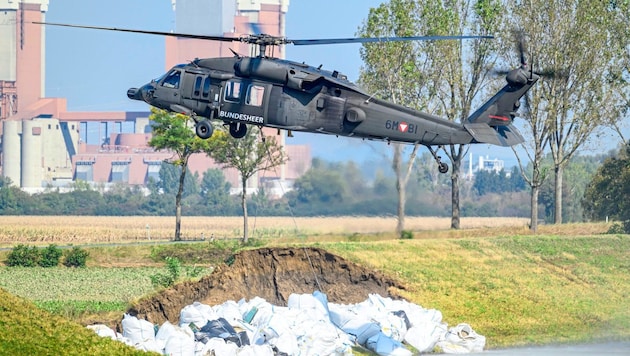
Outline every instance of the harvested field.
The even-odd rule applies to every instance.
[[[39,244],[62,243],[106,243],[172,239],[175,223],[175,217],[158,217],[136,216],[122,217],[98,216],[4,216],[0,221],[0,244],[5,245],[19,243]],[[396,217],[250,217],[249,222],[250,236],[256,238],[272,237],[276,238],[302,236],[318,236],[336,234],[361,234],[392,233],[395,229]],[[241,236],[243,217],[182,217],[182,239],[236,238]],[[496,217],[488,218],[474,217],[461,219],[461,229],[504,228],[526,230],[527,218]],[[448,230],[450,226],[450,218],[438,217],[405,217],[406,229],[412,231],[433,231]]]

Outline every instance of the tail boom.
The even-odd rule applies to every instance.
[[[512,146],[521,143],[524,139],[512,123],[520,106],[520,100],[535,83],[540,78],[536,74],[523,68],[518,68],[513,70],[506,76],[507,84],[502,89],[470,116],[464,126],[477,143],[488,143],[503,146]]]

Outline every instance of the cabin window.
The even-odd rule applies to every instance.
[[[205,78],[203,85],[203,90],[202,95],[203,97],[207,97],[209,96],[211,80],[208,76],[207,78]]]
[[[180,71],[176,70],[172,70],[166,77],[162,83],[163,88],[164,87],[171,88],[179,88],[180,78],[181,74]]]
[[[198,76],[197,75],[195,82],[193,94],[193,96],[199,97],[201,93],[201,91],[202,77]]]
[[[224,97],[226,101],[235,102],[240,102],[241,84],[240,82],[232,81],[228,81],[226,84]]]
[[[264,94],[264,86],[250,84],[248,88],[246,99],[246,103],[247,105],[256,106],[262,106],[263,102]]]

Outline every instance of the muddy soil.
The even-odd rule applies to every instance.
[[[230,264],[219,267],[210,275],[197,282],[181,283],[150,298],[144,299],[128,310],[128,313],[160,325],[167,320],[173,323],[177,323],[182,308],[197,301],[210,305],[221,304],[229,300],[237,301],[243,298],[247,300],[257,296],[275,305],[286,306],[290,294],[312,293],[317,290],[327,294],[329,302],[347,304],[364,301],[370,293],[374,293],[395,298],[398,290],[405,288],[400,283],[377,272],[368,269],[321,249],[313,248],[263,248],[254,250],[243,251],[235,255]]]

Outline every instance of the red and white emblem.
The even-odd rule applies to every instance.
[[[400,122],[398,126],[399,130],[399,131],[403,132],[407,132],[407,131],[409,127],[409,125],[405,122]]]

